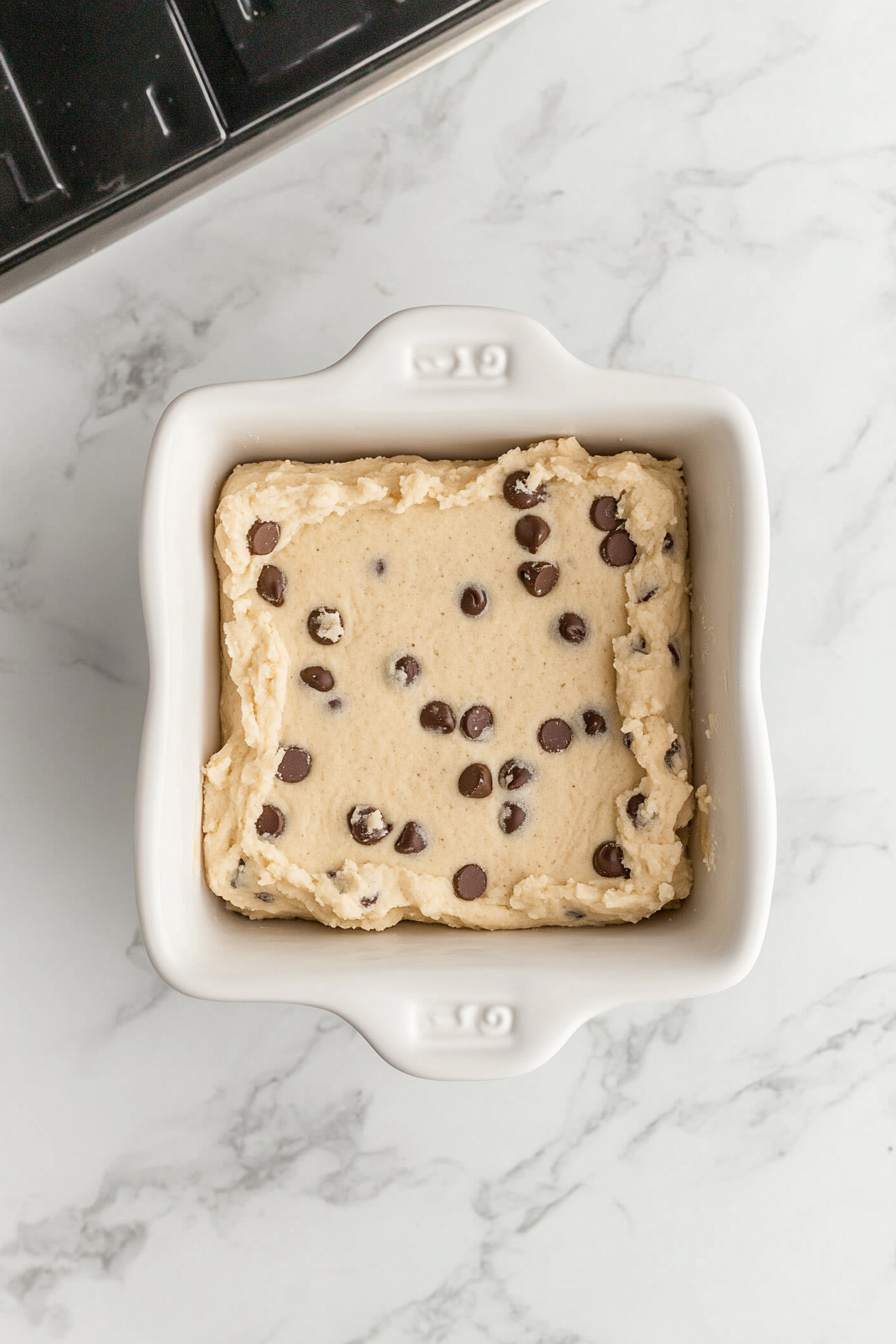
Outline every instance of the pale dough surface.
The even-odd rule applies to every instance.
[[[609,457],[591,456],[571,437],[513,450],[491,462],[431,462],[418,458],[380,457],[339,464],[261,463],[236,468],[222,490],[214,535],[221,583],[223,665],[222,746],[205,767],[205,868],[211,890],[251,918],[305,917],[336,927],[384,929],[404,918],[486,929],[633,922],[688,894],[692,878],[680,836],[692,813],[689,759],[689,620],[685,491],[679,463],[628,452]],[[513,531],[523,513],[507,505],[502,488],[509,473],[529,469],[529,490],[544,482],[549,498],[530,509],[552,529],[535,556],[520,548]],[[588,517],[593,499],[614,495],[638,554],[628,568],[613,568],[598,553],[603,536]],[[488,705],[495,727],[479,741],[424,731],[419,722],[421,707],[435,699],[450,704],[458,722],[468,706]],[[346,821],[355,806],[375,807],[394,829],[377,845],[359,845]],[[520,564],[535,560],[556,564],[560,578],[547,596],[532,597],[518,577]],[[487,871],[488,889],[477,901],[458,900],[451,881],[457,869],[472,862]],[[597,876],[591,856],[607,840],[621,844],[630,876],[613,880]],[[275,776],[287,745],[301,745],[313,759],[308,778],[290,785]],[[569,749],[550,755],[537,742],[538,726],[551,717],[565,720],[574,731]],[[463,797],[458,776],[472,762],[489,766],[495,787],[486,799]],[[319,606],[338,611],[338,643],[317,644],[307,630],[308,615]],[[245,538],[258,519],[279,522],[281,536],[272,554],[251,555]],[[287,576],[284,602],[274,607],[255,591],[262,565],[275,565]],[[511,793],[499,786],[499,766],[512,757],[532,767],[533,781]],[[429,843],[420,855],[397,854],[393,843],[410,819],[422,826]],[[286,828],[276,840],[259,836],[255,820],[269,803],[286,815]],[[584,617],[589,635],[579,646],[561,640],[556,623],[568,611]],[[489,606],[476,618],[463,613],[458,599],[469,584],[485,589]],[[298,674],[310,665],[325,667],[335,679],[329,694],[307,687]],[[509,836],[497,825],[502,804],[523,805],[527,822]],[[394,675],[395,660],[405,654],[418,660],[421,675],[410,687]],[[608,731],[593,737],[583,731],[585,710],[600,711]],[[634,822],[625,807],[636,792],[647,799]]]

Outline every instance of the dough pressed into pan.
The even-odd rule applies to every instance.
[[[254,919],[300,917],[343,928],[384,929],[404,919],[489,930],[634,922],[688,896],[692,879],[682,840],[693,809],[689,767],[689,623],[686,498],[680,463],[633,452],[596,457],[569,437],[509,451],[495,461],[430,461],[416,457],[379,457],[343,463],[264,462],[237,467],[225,485],[216,514],[215,551],[221,582],[223,745],[205,767],[205,863],[209,886],[231,907]]]

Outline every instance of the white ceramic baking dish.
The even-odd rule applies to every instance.
[[[759,664],[767,581],[768,517],[761,452],[751,417],[734,395],[707,383],[595,369],[572,357],[538,322],[514,313],[485,308],[437,307],[400,312],[380,324],[334,367],[298,378],[200,388],[180,396],[164,413],[155,436],[146,474],[140,572],[152,672],[140,763],[136,818],[137,890],[144,939],[153,964],[166,981],[188,995],[225,1000],[275,1000],[321,1006],[346,1018],[394,1065],[420,1077],[482,1080],[520,1073],[548,1059],[581,1023],[612,1005],[699,995],[732,985],[748,972],[758,953],[767,920],[775,853],[773,781],[760,691]],[[408,924],[383,933],[332,930],[302,921],[250,921],[225,909],[204,883],[201,854],[201,766],[220,743],[217,577],[212,555],[213,515],[221,485],[237,463],[285,457],[314,461],[411,451],[430,458],[496,456],[509,447],[572,433],[590,450],[607,454],[632,446],[683,459],[689,491],[693,592],[694,776],[712,795],[707,834],[693,833],[694,892],[682,908],[630,927],[487,933]]]

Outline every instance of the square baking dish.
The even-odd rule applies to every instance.
[[[136,813],[137,894],[144,940],[158,974],[184,994],[221,1000],[294,1002],[330,1009],[352,1023],[396,1068],[427,1078],[485,1079],[525,1072],[549,1058],[584,1020],[621,1003],[701,995],[730,986],[745,975],[757,957],[767,921],[775,858],[775,797],[758,674],[768,567],[768,516],[762,459],[754,424],[738,398],[716,386],[695,381],[594,369],[572,356],[534,319],[487,308],[439,307],[405,311],[387,318],[332,368],[297,378],[200,388],[180,396],[164,413],[153,441],[145,481],[140,564],[151,673],[141,754]],[[633,926],[484,933],[405,923],[384,933],[338,930],[303,921],[250,921],[228,910],[204,883],[201,846],[202,766],[220,744],[218,580],[212,553],[213,517],[220,489],[235,464],[273,459],[346,460],[377,454],[414,453],[431,459],[496,457],[508,448],[566,434],[604,455],[632,447],[683,459],[688,492],[692,577],[693,780],[708,785],[713,805],[691,832],[694,891],[682,907]]]

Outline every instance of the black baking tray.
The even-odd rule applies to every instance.
[[[0,0],[0,298],[14,293],[291,138],[353,106],[494,27],[537,5],[542,0]]]

